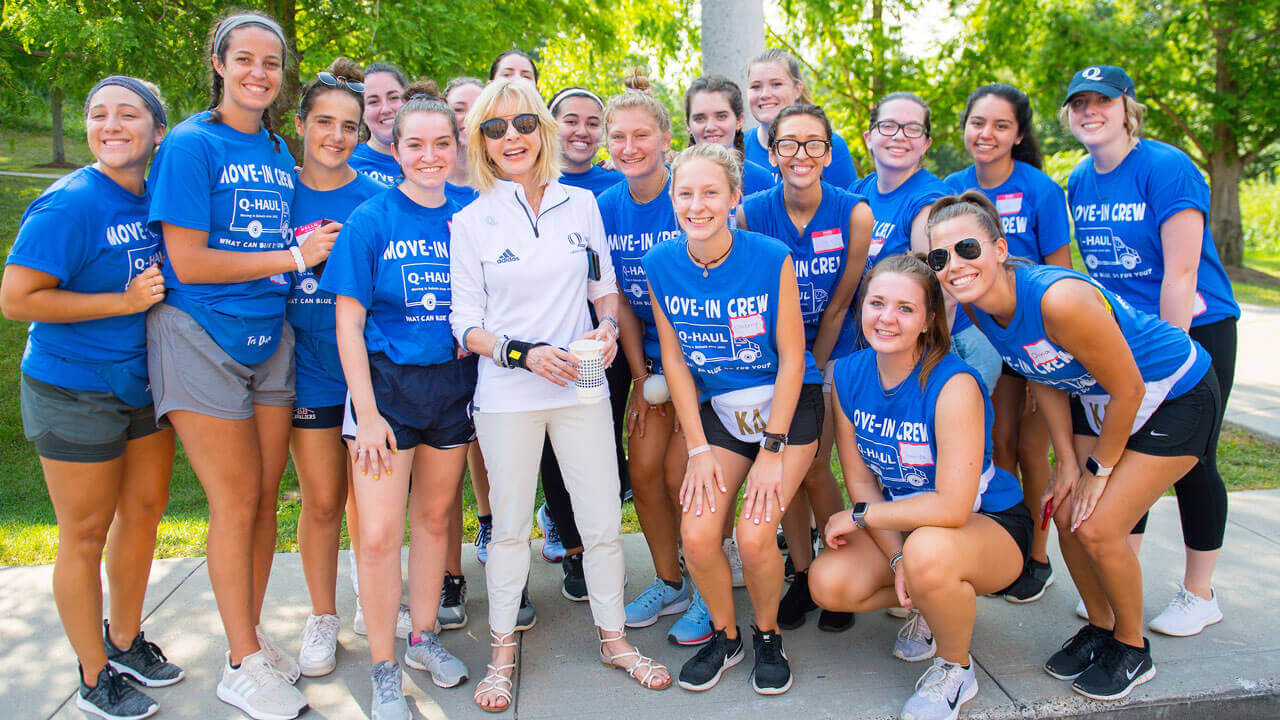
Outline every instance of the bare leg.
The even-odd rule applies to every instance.
[[[338,549],[343,511],[347,501],[350,465],[340,437],[341,428],[311,429],[294,428],[291,437],[291,449],[302,495],[302,504],[298,527],[298,543],[313,614],[337,614],[335,594],[336,590]]]
[[[358,568],[361,590],[360,601],[365,619],[372,664],[395,659],[394,651],[395,631],[402,587],[400,551],[404,537],[406,502],[409,489],[409,478],[417,448],[401,449],[392,459],[392,473],[388,475],[355,475],[354,488],[363,515],[360,522],[361,546]]]
[[[288,459],[289,438],[292,427],[292,407],[254,405],[254,420],[261,456],[261,487],[254,530],[253,568],[254,574],[254,603],[253,620],[255,626],[261,622],[261,615],[275,551],[277,531],[278,488]]]
[[[436,624],[447,552],[449,527],[456,500],[460,494],[460,485],[467,454],[465,446],[444,450],[421,445],[415,449],[413,465],[414,482],[409,494],[409,513],[411,532],[409,559],[409,601],[414,632],[432,631]]]
[[[676,582],[681,578],[677,546],[679,507],[678,501],[674,502],[669,489],[671,484],[666,476],[667,455],[670,446],[675,415],[673,407],[668,403],[663,406],[666,416],[650,410],[647,417],[644,436],[630,437],[629,462],[634,506],[653,561],[656,576],[665,581]]]

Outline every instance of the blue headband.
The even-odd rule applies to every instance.
[[[278,37],[283,48],[287,51],[287,45],[282,28],[273,20],[264,16],[250,13],[243,13],[226,17],[218,26],[213,39],[212,52],[217,55],[221,46],[230,32],[235,29],[244,25],[255,24],[267,29]]]
[[[86,98],[84,111],[87,116],[90,107],[89,103],[97,92],[104,87],[114,85],[129,90],[141,98],[151,113],[158,126],[167,127],[167,117],[162,104],[157,96],[142,83],[134,78],[126,76],[112,75],[99,81],[88,94]]]

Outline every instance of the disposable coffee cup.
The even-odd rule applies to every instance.
[[[606,379],[603,358],[605,344],[602,340],[588,339],[573,341],[569,346],[569,351],[577,365],[577,376],[575,384],[578,397],[585,403],[594,403],[604,398],[606,394]]]
[[[645,380],[643,386],[643,397],[650,405],[660,405],[670,401],[669,388],[664,375],[659,373],[655,373],[648,376]]]

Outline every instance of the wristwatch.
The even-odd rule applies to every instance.
[[[1100,479],[1104,479],[1108,478],[1114,469],[1114,466],[1110,467],[1103,467],[1093,456],[1089,456],[1086,461],[1085,466],[1086,471]]]
[[[854,504],[852,511],[852,520],[857,527],[864,529],[868,527],[865,520],[865,514],[870,506],[865,502],[858,502]]]
[[[774,453],[781,453],[788,443],[788,435],[766,432],[764,432],[760,447],[766,451]]]

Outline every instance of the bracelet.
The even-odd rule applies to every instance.
[[[297,272],[304,273],[307,268],[305,261],[299,246],[295,245],[290,245],[288,248],[295,262]]]
[[[688,457],[692,458],[697,455],[707,452],[710,452],[711,448],[710,444],[702,444],[704,445],[697,446],[693,448],[688,451]]]
[[[503,368],[507,368],[506,359],[506,346],[510,339],[504,336],[500,338],[496,338],[491,354],[491,358],[496,365]]]
[[[647,372],[639,376],[632,378],[631,382],[633,386],[637,383],[643,383],[651,374]]]
[[[616,319],[611,316],[606,316],[601,319],[601,323],[608,322],[613,325],[614,329],[616,335],[620,335],[620,326]]]
[[[898,564],[902,561],[903,557],[902,552],[898,552],[891,558],[889,563],[890,565],[891,571],[896,572]]]

